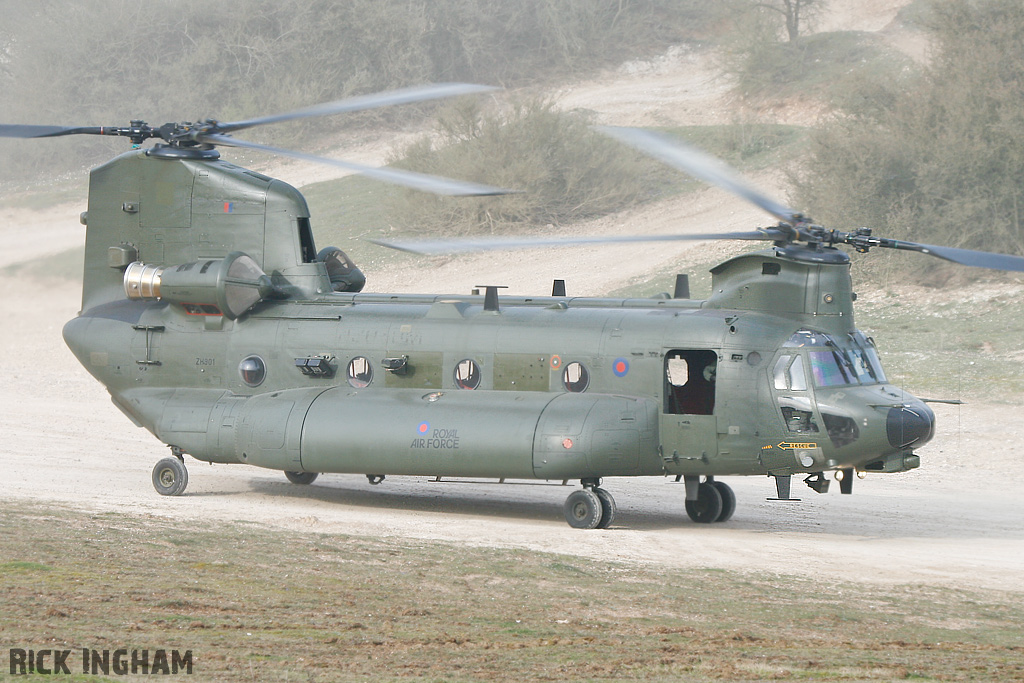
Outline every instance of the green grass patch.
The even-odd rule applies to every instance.
[[[1017,403],[1024,392],[1024,306],[1019,287],[977,285],[968,289],[921,290],[887,289],[883,295],[859,302],[857,309],[858,326],[874,337],[890,381],[905,386],[916,394],[945,399],[979,399],[1000,403]]]
[[[1024,607],[1019,595],[916,586],[851,586],[806,578],[646,566],[515,550],[479,549],[441,543],[283,531],[233,523],[212,523],[189,532],[195,543],[154,550],[150,544],[182,535],[173,521],[147,517],[98,515],[5,502],[0,509],[0,554],[47,567],[69,579],[41,584],[37,571],[8,572],[1,588],[0,637],[13,647],[46,648],[55,640],[67,647],[192,649],[199,680],[395,680],[408,677],[450,681],[601,680],[687,681],[780,678],[821,680],[970,679],[1006,680],[1021,675]]]
[[[15,573],[50,571],[52,568],[47,565],[35,562],[15,561],[0,563],[0,575]]]

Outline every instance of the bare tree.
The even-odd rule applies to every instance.
[[[790,42],[797,40],[800,34],[801,26],[806,24],[824,5],[823,0],[768,0],[754,3],[755,7],[779,14],[784,18],[787,36]]]

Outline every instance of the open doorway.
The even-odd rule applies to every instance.
[[[715,388],[718,356],[716,352],[709,350],[672,350],[665,354],[665,368],[664,413],[669,414],[683,414],[710,415],[714,413],[715,397]]]

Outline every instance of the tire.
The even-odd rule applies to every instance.
[[[688,515],[695,523],[713,523],[720,517],[723,507],[722,497],[715,485],[709,482],[699,484],[697,501],[686,501],[685,507]]]
[[[736,498],[735,494],[731,488],[723,482],[715,481],[713,484],[720,494],[722,501],[722,510],[715,522],[726,522],[732,517],[736,507]]]
[[[152,473],[152,481],[155,489],[160,495],[171,496],[177,496],[183,493],[188,483],[188,474],[183,461],[175,457],[168,457],[159,461],[155,466]]]
[[[593,529],[597,527],[601,520],[603,512],[603,506],[597,495],[588,488],[575,491],[569,495],[564,504],[564,511],[566,520],[571,527],[579,529]]]
[[[601,529],[606,529],[613,523],[617,512],[617,508],[614,499],[610,493],[604,489],[595,487],[592,492],[598,497],[602,507],[602,511],[601,516],[596,528]]]
[[[314,482],[318,478],[318,473],[314,472],[301,472],[285,471],[284,473],[287,479],[294,484],[303,485],[308,485]]]

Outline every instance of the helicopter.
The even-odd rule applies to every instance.
[[[213,120],[152,126],[134,119],[127,128],[0,125],[0,137],[32,138],[82,134],[127,136],[136,148],[90,171],[82,309],[62,330],[66,344],[129,420],[169,446],[172,453],[155,464],[151,481],[159,495],[182,496],[189,481],[184,456],[211,463],[244,464],[278,470],[293,484],[310,485],[323,473],[362,474],[374,486],[393,475],[579,482],[563,504],[564,519],[575,529],[607,528],[616,521],[617,503],[602,483],[606,477],[669,476],[684,483],[686,513],[696,523],[725,523],[736,510],[736,495],[720,477],[757,475],[774,478],[776,500],[793,500],[791,478],[799,475],[814,492],[827,493],[832,473],[848,495],[858,474],[905,472],[921,466],[917,450],[935,435],[935,417],[928,404],[887,380],[873,340],[856,328],[848,246],[863,254],[877,247],[913,251],[969,266],[1024,271],[1022,257],[899,241],[875,236],[866,228],[848,232],[828,229],[762,193],[720,161],[655,132],[607,127],[600,131],[697,178],[727,189],[776,217],[778,224],[747,232],[587,238],[501,238],[377,243],[424,254],[604,242],[723,239],[770,242],[770,247],[730,258],[712,269],[712,294],[705,300],[690,299],[685,275],[678,277],[674,296],[654,299],[572,298],[557,279],[549,296],[499,296],[499,285],[471,295],[365,293],[365,276],[341,249],[315,247],[308,204],[291,185],[222,160],[216,146],[240,147],[342,166],[389,183],[446,195],[498,195],[510,190],[387,168],[378,169],[236,139],[231,133],[258,125],[489,90],[470,84],[439,84],[352,98],[274,116],[224,123]]]

